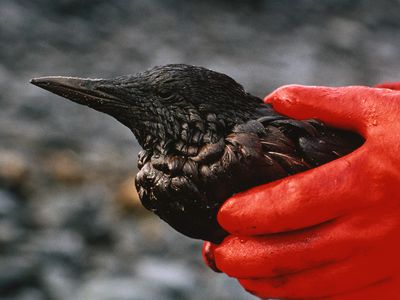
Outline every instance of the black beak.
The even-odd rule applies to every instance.
[[[90,107],[96,110],[112,116],[128,127],[131,125],[132,113],[132,109],[134,110],[135,102],[125,93],[121,89],[115,81],[111,79],[87,79],[71,77],[53,76],[30,79],[30,83],[77,103]]]
[[[97,79],[87,79],[71,77],[50,76],[48,77],[33,78],[30,82],[35,85],[77,103],[88,106],[95,109],[106,113],[111,114],[109,110],[124,103],[121,99],[101,90],[107,88],[110,84],[109,80]]]

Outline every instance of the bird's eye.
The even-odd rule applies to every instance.
[[[160,90],[159,92],[159,96],[163,98],[168,98],[172,96],[172,92],[169,90]]]

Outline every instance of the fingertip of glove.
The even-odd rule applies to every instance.
[[[217,267],[215,260],[215,256],[214,252],[216,245],[210,242],[206,241],[207,242],[204,242],[202,250],[202,256],[205,263],[205,264],[215,272],[219,273],[223,272]]]
[[[232,224],[237,224],[238,215],[240,215],[244,212],[241,203],[246,202],[248,203],[247,199],[246,192],[244,192],[235,195],[226,200],[219,210],[217,215],[217,219],[221,226],[225,229],[232,233],[231,228],[230,228]]]
[[[228,232],[234,235],[249,231],[248,224],[254,220],[254,216],[259,206],[257,202],[254,206],[254,189],[248,191],[237,194],[228,199],[222,206],[219,210],[217,217],[218,223]]]
[[[302,89],[304,89],[304,86],[292,84],[293,85],[285,85],[278,88],[270,94],[268,95],[264,98],[264,102],[267,103],[273,104],[289,102],[293,101],[296,97],[296,93]]]
[[[310,104],[309,102],[318,95],[322,92],[325,92],[325,87],[310,86],[296,85],[287,85],[279,88],[264,98],[264,102],[272,105],[276,111],[280,113],[296,119],[301,119],[309,117],[307,112]]]
[[[393,90],[400,91],[400,82],[383,82],[385,83],[381,83],[374,86],[376,88],[382,88],[389,89]]]

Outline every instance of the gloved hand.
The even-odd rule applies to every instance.
[[[327,87],[292,86],[284,86],[266,97],[265,101],[271,103],[278,112],[299,119],[316,118],[331,126],[356,131],[366,138],[365,144],[352,153],[317,168],[248,190],[227,200],[218,212],[218,222],[231,234],[219,245],[205,243],[203,253],[208,264],[237,279],[246,290],[262,298],[305,299],[400,299],[400,92],[386,88],[373,88],[357,86],[333,88]]]

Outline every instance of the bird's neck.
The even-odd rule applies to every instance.
[[[145,131],[143,129],[139,130],[132,130],[142,148],[148,152],[164,154],[171,154],[187,156],[196,156],[199,150],[203,145],[217,142],[219,140],[226,135],[226,125],[222,119],[219,120],[215,114],[210,114],[204,118],[191,114],[190,118],[175,119],[170,123],[156,123],[152,126],[148,126]]]
[[[164,154],[173,154],[187,156],[196,156],[203,145],[216,143],[223,139],[230,133],[235,126],[246,122],[252,119],[256,119],[262,116],[274,113],[270,105],[262,103],[260,99],[254,106],[243,107],[233,110],[215,110],[215,112],[203,112],[190,109],[181,114],[169,115],[167,111],[160,114],[156,121],[146,121],[132,130],[142,148],[148,152]]]

